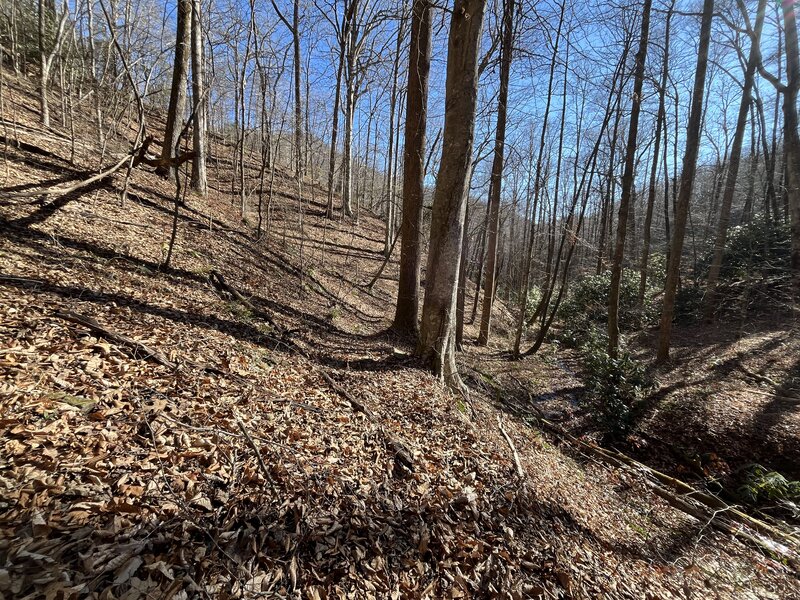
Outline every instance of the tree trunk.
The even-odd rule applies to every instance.
[[[353,217],[352,199],[353,191],[352,181],[353,177],[352,152],[353,132],[354,114],[356,101],[355,94],[353,87],[352,75],[349,75],[346,87],[345,116],[345,132],[343,164],[343,188],[342,192],[343,210],[343,214],[348,217]],[[352,63],[348,66],[348,71],[352,73],[355,67]],[[353,62],[348,57],[348,64]]]
[[[392,248],[395,235],[395,216],[394,212],[395,202],[395,131],[395,124],[398,89],[399,66],[402,43],[405,31],[405,14],[403,14],[398,25],[395,52],[392,69],[392,82],[390,94],[390,104],[388,150],[386,174],[386,211],[385,215],[386,219],[384,255],[388,256]],[[371,172],[375,173],[374,167]]]
[[[426,275],[426,289],[417,354],[430,368],[450,386],[463,389],[455,364],[455,319],[457,280],[460,263],[466,201],[469,192],[468,183],[472,159],[478,80],[478,52],[486,0],[456,0],[452,15],[448,46],[444,131],[442,157],[437,178],[432,212],[431,233]]]
[[[403,200],[401,230],[401,250],[398,294],[393,329],[403,334],[417,334],[418,328],[421,252],[421,236],[423,224],[424,173],[425,163],[428,84],[431,59],[432,7],[429,0],[414,0],[412,7],[411,36],[406,103],[405,139],[403,173]]]
[[[684,238],[697,162],[702,118],[702,106],[705,88],[705,77],[707,68],[711,28],[713,18],[714,0],[704,0],[699,42],[698,58],[686,137],[686,150],[684,155],[678,200],[675,209],[675,215],[661,319],[657,362],[666,362],[669,358],[670,339]]]
[[[168,107],[167,118],[161,155],[161,159],[168,160],[174,157],[175,147],[179,139],[186,107],[188,69],[189,65],[189,57],[191,18],[191,0],[177,0],[178,13],[177,18],[176,42],[170,98]],[[173,169],[168,167],[160,167],[156,170],[160,175],[174,178]]]
[[[465,231],[462,237],[461,259],[458,276],[458,287],[456,309],[456,330],[455,339],[456,349],[460,352],[463,348],[463,337],[466,295],[467,269],[468,269],[467,260],[469,249],[469,238],[468,234],[469,229],[470,209],[469,203],[467,203],[465,218]]]
[[[654,145],[653,160],[651,168],[645,219],[643,230],[643,244],[640,265],[640,282],[638,294],[638,304],[640,308],[644,306],[644,299],[647,286],[648,266],[651,237],[651,228],[655,202],[658,168],[660,154],[662,131],[666,134],[665,120],[666,112],[665,102],[666,88],[668,80],[669,60],[670,34],[671,22],[675,1],[673,0],[667,13],[666,19],[664,45],[664,54],[659,92],[659,98]],[[666,148],[666,138],[663,144]]]
[[[759,0],[754,31],[755,36],[751,41],[751,47],[745,71],[742,95],[737,120],[736,128],[732,145],[726,181],[723,194],[714,246],[714,253],[709,273],[703,309],[705,320],[712,320],[716,302],[716,287],[720,273],[730,218],[730,213],[736,187],[742,149],[752,97],[752,90],[759,57],[758,47],[763,26],[766,4],[766,0]],[[751,155],[750,160],[754,161],[755,157]]]
[[[293,18],[291,30],[293,42],[294,91],[295,99],[294,113],[295,119],[295,172],[297,180],[300,181],[302,177],[304,169],[303,152],[303,114],[301,90],[301,51],[299,29],[299,0],[294,0],[293,7]]]
[[[344,66],[344,45],[341,44],[339,52],[339,62],[337,70],[334,98],[334,104],[332,118],[332,129],[329,158],[328,173],[328,199],[326,213],[327,218],[333,219],[334,213],[333,201],[336,154],[339,122],[339,117],[341,93],[341,85]]]
[[[621,198],[619,207],[616,242],[612,265],[611,282],[609,297],[608,328],[608,354],[613,358],[617,357],[619,345],[619,308],[620,292],[629,208],[633,192],[635,159],[640,111],[649,32],[651,0],[645,0],[642,15],[640,46],[635,59],[634,88],[622,183]]]
[[[192,189],[202,196],[207,196],[206,149],[207,143],[206,95],[204,77],[202,20],[200,10],[200,0],[191,0],[192,7],[191,30],[192,86],[193,108],[193,147],[194,153],[191,183]]]
[[[45,46],[46,26],[46,9],[45,0],[38,0],[38,41],[40,57],[40,84],[39,88],[40,112],[40,117],[42,125],[46,127],[50,127],[49,104],[48,99],[49,63]]]
[[[503,0],[502,39],[500,49],[500,74],[494,154],[491,175],[492,182],[489,203],[489,219],[486,274],[486,283],[480,330],[477,344],[484,346],[488,344],[490,334],[491,316],[495,294],[495,279],[497,275],[497,258],[498,234],[502,185],[509,81],[513,50],[512,46],[514,24],[515,0]]]
[[[787,82],[783,91],[784,141],[786,178],[785,187],[785,201],[788,205],[791,230],[791,268],[794,311],[800,310],[800,134],[798,130],[798,121],[797,102],[800,89],[800,48],[798,48],[798,34],[796,20],[796,4],[792,2],[783,2],[783,10]]]

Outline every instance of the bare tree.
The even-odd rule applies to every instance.
[[[782,6],[785,46],[786,73],[787,83],[781,83],[780,75],[776,76],[765,69],[760,56],[760,40],[749,22],[743,0],[736,0],[747,22],[747,29],[754,47],[758,49],[758,68],[762,76],[769,81],[783,97],[784,154],[786,182],[785,199],[790,217],[792,247],[791,260],[793,298],[795,310],[800,310],[800,137],[797,106],[798,96],[800,92],[800,49],[798,45],[798,37],[795,2],[783,2]]]
[[[640,44],[635,60],[634,86],[627,144],[618,219],[616,243],[612,265],[608,320],[608,351],[611,358],[616,358],[619,345],[619,300],[629,209],[633,192],[635,159],[645,66],[649,35],[651,0],[645,0],[642,14]]]
[[[714,7],[714,0],[704,0],[700,32],[698,54],[686,140],[686,147],[683,162],[678,200],[675,209],[675,218],[671,242],[660,327],[660,333],[657,357],[657,362],[663,362],[669,359],[670,340],[685,232],[696,169],[702,119],[702,110]]]
[[[463,384],[458,375],[455,362],[455,328],[457,281],[460,262],[465,211],[474,134],[478,75],[478,51],[486,0],[456,0],[452,14],[448,46],[445,112],[442,157],[437,178],[432,212],[431,233],[426,274],[426,289],[417,354],[430,368],[450,386],[462,388]]]
[[[653,158],[650,174],[645,220],[643,227],[643,242],[640,263],[640,282],[638,296],[638,306],[643,307],[647,286],[648,268],[651,240],[651,228],[656,196],[657,178],[663,132],[664,146],[666,150],[666,110],[665,101],[669,67],[670,39],[671,23],[675,4],[675,0],[671,0],[666,17],[664,40],[664,50],[660,83],[658,89],[658,104],[654,142]]]
[[[293,76],[295,102],[294,107],[294,122],[295,175],[298,181],[302,178],[304,169],[303,148],[303,114],[301,90],[301,50],[299,4],[299,0],[293,0],[292,20],[291,24],[276,4],[275,0],[271,0],[271,4],[281,22],[286,26],[292,37],[294,77]]]
[[[482,310],[481,325],[478,340],[479,345],[487,345],[490,333],[491,317],[496,288],[498,233],[500,214],[500,203],[502,187],[510,69],[513,55],[514,16],[516,4],[514,0],[503,0],[502,35],[500,50],[500,75],[494,154],[491,175],[491,194],[489,201],[488,236],[486,275],[486,289]]]
[[[175,157],[175,150],[182,127],[186,108],[187,87],[189,59],[191,20],[192,11],[191,0],[177,0],[177,19],[175,53],[171,89],[161,156],[164,165],[169,164],[169,160]],[[157,172],[163,176],[174,177],[172,167],[162,166],[157,168]]]
[[[429,0],[413,0],[411,12],[411,42],[409,58],[403,167],[403,199],[401,229],[401,251],[398,293],[393,329],[403,334],[417,334],[418,328],[421,254],[422,216],[424,188],[428,87],[431,58],[431,20],[432,6]]]
[[[193,125],[193,149],[194,153],[191,183],[191,188],[202,196],[207,195],[206,153],[207,141],[206,97],[204,58],[203,53],[203,36],[200,0],[191,0],[191,49],[192,73]]]
[[[41,122],[46,127],[50,127],[50,115],[48,97],[49,82],[51,69],[55,59],[60,53],[63,44],[66,38],[66,26],[69,16],[69,8],[67,0],[64,0],[61,14],[58,18],[54,39],[52,41],[52,45],[48,50],[47,29],[48,14],[52,12],[52,19],[56,17],[54,8],[50,7],[44,0],[38,0],[38,39],[40,59],[40,83],[39,87],[40,113]]]
[[[758,61],[758,45],[760,41],[765,16],[766,0],[759,0],[756,18],[754,35],[746,65],[741,99],[731,151],[714,246],[714,253],[709,273],[703,311],[706,319],[712,318],[716,302],[716,286],[720,273],[730,219],[730,215],[736,186],[744,137],[752,101],[752,92]],[[756,157],[750,156],[751,162]]]

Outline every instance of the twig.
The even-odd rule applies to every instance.
[[[336,393],[345,398],[356,412],[361,412],[376,424],[383,435],[388,446],[394,453],[394,458],[404,467],[410,471],[414,471],[414,465],[413,456],[407,448],[405,443],[385,430],[378,420],[376,416],[369,408],[354,397],[345,389],[338,384],[322,369],[316,367],[316,370],[320,375]]]
[[[498,413],[497,418],[498,427],[512,452],[513,457],[518,477],[522,480],[525,480],[526,474],[521,464],[520,458],[515,445],[503,426],[500,415]]]
[[[273,493],[276,497],[278,496],[277,489],[266,465],[264,462],[259,448],[249,433],[239,415],[234,411],[234,417],[240,430],[245,437],[248,443],[255,453],[259,466]]]

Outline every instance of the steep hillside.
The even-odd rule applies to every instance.
[[[241,221],[224,163],[211,170],[211,193],[205,200],[188,195],[180,211],[176,250],[170,270],[160,270],[171,231],[174,185],[139,167],[133,171],[127,200],[120,201],[123,172],[77,193],[25,199],[12,194],[80,179],[97,166],[98,149],[89,134],[79,138],[72,166],[67,132],[37,127],[26,81],[13,81],[6,100],[6,139],[25,139],[26,147],[5,143],[0,168],[0,358],[3,450],[0,463],[0,596],[11,598],[468,598],[800,598],[794,551],[753,530],[721,531],[704,518],[690,518],[644,469],[609,462],[511,409],[494,387],[475,384],[488,356],[468,348],[463,369],[474,385],[469,402],[455,397],[416,365],[407,347],[387,333],[398,271],[393,259],[371,291],[367,285],[382,263],[382,222],[364,213],[358,223],[325,220],[322,192],[307,184],[300,200],[283,177],[273,200],[269,235],[256,240],[255,230]],[[549,357],[525,363],[542,378],[559,378]],[[120,139],[107,151],[105,162],[117,161],[126,148]]]

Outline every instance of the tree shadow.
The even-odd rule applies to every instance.
[[[274,350],[290,351],[289,346],[275,336],[266,334],[263,330],[254,325],[224,318],[211,314],[206,314],[195,311],[190,312],[172,308],[160,307],[121,293],[95,291],[90,288],[84,287],[58,284],[46,281],[4,280],[0,284],[10,287],[32,289],[38,293],[47,293],[63,298],[101,305],[107,305],[111,303],[129,308],[136,313],[145,314],[169,320],[179,324],[190,325],[217,331],[243,341],[249,342]]]
[[[43,187],[47,187],[63,183],[67,183],[75,181],[78,176],[74,172],[63,176],[45,180],[39,180],[35,182],[20,184],[11,186],[7,186],[0,188],[0,193],[9,193],[20,192]],[[90,177],[91,173],[86,172],[79,175],[82,177]]]
[[[144,258],[140,258],[117,252],[110,248],[64,236],[57,236],[58,245],[74,250],[87,253],[104,260],[119,260],[124,270],[141,272],[142,268],[153,273],[161,270],[161,264]],[[38,230],[19,226],[16,222],[0,219],[0,224],[4,229],[5,237],[20,245],[28,247],[55,260],[62,260],[64,255],[54,250],[51,246],[53,239],[49,234]],[[166,273],[176,277],[200,283],[206,284],[207,280],[204,276],[188,270],[170,266]]]
[[[800,415],[800,359],[797,359],[787,372],[783,382],[773,389],[773,395],[754,417],[752,423],[752,435],[764,443],[760,459],[765,464],[794,479],[800,480],[800,441],[795,439],[793,443],[772,434],[789,415]]]
[[[111,182],[107,179],[103,179],[95,182],[75,191],[62,195],[50,202],[43,203],[30,214],[10,221],[3,219],[2,221],[6,226],[27,227],[44,222],[71,202],[80,198],[85,195],[101,189],[105,189],[109,187]]]

